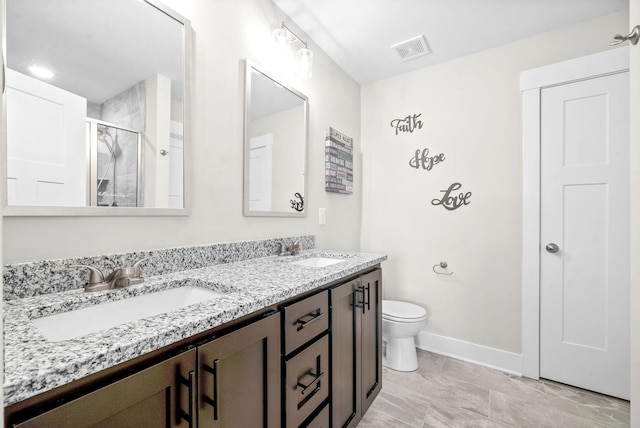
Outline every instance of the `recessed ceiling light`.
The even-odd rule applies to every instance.
[[[45,68],[37,66],[29,66],[29,71],[36,77],[43,79],[50,79],[54,77],[54,73],[51,71]]]

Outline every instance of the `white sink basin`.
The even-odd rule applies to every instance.
[[[59,341],[66,340],[114,327],[129,322],[168,312],[224,295],[223,293],[200,287],[192,286],[184,286],[175,288],[101,304],[31,320],[48,341]]]
[[[292,262],[292,264],[301,266],[316,267],[318,268],[330,266],[345,261],[342,259],[333,258],[317,257],[303,259],[298,261]]]

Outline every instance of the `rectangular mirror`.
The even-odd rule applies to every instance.
[[[278,81],[254,64],[247,60],[245,75],[244,185],[244,216],[273,216],[306,217],[306,161],[308,138],[308,100],[306,96]]]
[[[184,163],[189,144],[190,43],[191,33],[189,21],[155,0],[5,0],[6,58],[3,120],[3,148],[6,154],[6,174],[3,178],[6,190],[4,215],[185,215],[187,190]]]

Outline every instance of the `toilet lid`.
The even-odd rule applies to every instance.
[[[382,310],[383,318],[406,319],[418,319],[426,317],[427,313],[425,309],[418,305],[407,302],[390,300],[382,300]]]

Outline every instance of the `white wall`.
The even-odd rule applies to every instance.
[[[192,112],[193,136],[191,156],[192,208],[191,217],[81,218],[4,218],[4,263],[183,245],[306,234],[315,234],[317,247],[339,249],[358,249],[360,236],[361,198],[361,179],[357,174],[354,193],[350,196],[324,193],[324,128],[330,125],[354,138],[358,153],[360,138],[360,87],[301,32],[300,36],[307,41],[314,52],[314,77],[308,81],[292,80],[287,82],[310,98],[310,139],[307,204],[309,215],[305,218],[246,218],[242,216],[244,70],[241,60],[247,57],[261,65],[269,72],[276,73],[272,52],[271,31],[284,21],[297,33],[297,29],[270,0],[165,0],[167,5],[192,21],[194,37]],[[318,227],[318,207],[327,207],[327,225]],[[361,171],[360,160],[356,159],[355,171]]]
[[[631,270],[630,283],[631,294],[630,298],[631,310],[631,404],[631,421],[630,426],[635,427],[640,426],[640,262],[640,225],[637,221],[640,216],[640,120],[631,120],[630,153],[631,177],[630,190],[631,198],[630,202],[631,208],[631,238],[630,242]],[[640,117],[640,44],[630,49],[631,70],[630,74],[631,92],[631,106],[630,117],[635,118]],[[640,23],[640,0],[630,0],[630,13],[629,30]]]
[[[522,223],[521,98],[519,90],[520,71],[608,49],[609,39],[628,25],[628,13],[623,12],[523,40],[364,86],[362,90],[362,114],[363,180],[366,184],[363,200],[362,250],[388,253],[383,274],[387,297],[416,302],[426,307],[431,315],[424,332],[517,354],[521,353],[521,273]],[[451,212],[429,203],[453,182],[463,183],[458,193],[472,192],[469,204]],[[429,171],[410,168],[409,161],[417,149],[429,148],[432,156],[443,152],[446,160]],[[422,113],[423,128],[396,136],[390,120]],[[446,260],[455,277],[438,277],[432,271],[432,265]]]

